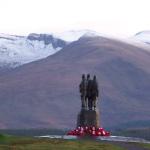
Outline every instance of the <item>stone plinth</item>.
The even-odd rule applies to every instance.
[[[78,115],[77,122],[77,126],[86,126],[91,127],[89,126],[94,126],[98,128],[100,126],[99,121],[99,114],[98,110],[84,110],[82,109]]]

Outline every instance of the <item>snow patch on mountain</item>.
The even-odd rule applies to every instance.
[[[41,59],[43,59],[49,56],[54,54],[60,50],[68,44],[79,39],[80,38],[84,36],[98,36],[98,33],[88,30],[79,30],[77,31],[69,31],[61,33],[47,34],[40,34],[32,33],[27,36],[20,36],[14,35],[0,34],[0,68],[5,67],[9,67],[13,68],[27,63]]]
[[[102,35],[94,31],[88,30],[79,30],[75,31],[77,30],[71,30],[73,31],[68,31],[61,33],[54,33],[54,36],[57,38],[63,39],[64,41],[71,42],[76,41],[80,38],[84,36],[91,36],[89,37],[96,36],[100,36]]]
[[[148,44],[150,44],[150,31],[143,31],[138,33],[135,35],[135,37],[136,39]]]
[[[29,39],[32,37],[33,39],[33,35],[29,35],[28,37],[19,36],[15,36],[11,35],[0,34],[0,67],[7,67],[5,66],[12,67],[16,67],[20,65],[21,65],[44,58],[53,54],[57,52],[65,46],[65,41],[51,37],[51,40],[45,39],[44,35],[43,34],[41,39],[39,34],[36,38],[34,34],[34,40]],[[46,36],[47,38],[47,35]],[[39,39],[36,39],[37,38]]]

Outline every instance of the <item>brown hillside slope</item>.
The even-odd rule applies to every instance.
[[[45,59],[22,66],[0,76],[0,125],[5,128],[46,127],[54,127],[61,128],[68,127],[73,128],[76,124],[76,120],[77,114],[80,109],[80,100],[78,88],[82,73],[89,73],[92,75],[96,74],[99,82],[100,94],[99,103],[98,103],[101,115],[101,119],[102,125],[108,127],[131,121],[150,120],[150,98],[149,100],[150,94],[150,52],[144,50],[125,43],[114,40],[101,37],[83,38],[69,45],[61,51]]]

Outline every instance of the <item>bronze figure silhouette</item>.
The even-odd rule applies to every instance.
[[[95,74],[92,81],[90,78],[90,74],[87,75],[87,78],[85,78],[85,74],[82,75],[82,80],[79,86],[81,97],[82,109],[92,110],[96,110],[96,104],[98,96],[99,96],[98,85]]]

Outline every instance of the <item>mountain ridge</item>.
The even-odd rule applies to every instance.
[[[138,40],[143,42],[149,45],[150,43],[150,32],[148,29],[147,31],[143,31],[139,32],[136,34],[135,33],[135,38]]]
[[[82,31],[72,31],[59,34],[57,33],[45,34],[47,33],[43,34],[32,33],[27,36],[10,35],[4,34],[0,34],[0,70],[14,68],[30,62],[38,60],[43,59],[51,55],[52,55],[60,50],[70,43],[77,40],[82,36],[85,36],[86,33],[87,35],[86,36],[93,36],[97,33],[89,30],[84,30]]]
[[[42,59],[44,59],[47,57],[56,53],[62,49],[67,45],[82,38],[95,37],[100,37],[118,40],[119,41],[125,42],[129,44],[137,46],[150,51],[150,47],[145,40],[144,42],[141,34],[147,33],[148,32],[143,32],[137,33],[137,34],[134,38],[124,39],[112,37],[89,30],[80,30],[76,31],[72,30],[67,32],[61,33],[52,33],[48,34],[46,33],[42,34],[32,33],[27,36],[10,35],[4,34],[0,34],[0,69],[1,71],[6,70],[17,67],[30,62]]]
[[[34,38],[35,34],[30,34],[26,37],[22,36],[18,36],[8,35],[1,34],[0,37],[0,67],[3,68],[14,68],[27,63],[37,60],[45,58],[57,52],[61,49],[67,45],[68,44],[64,41],[60,39],[55,38],[51,35],[41,34],[36,34],[39,36]]]

